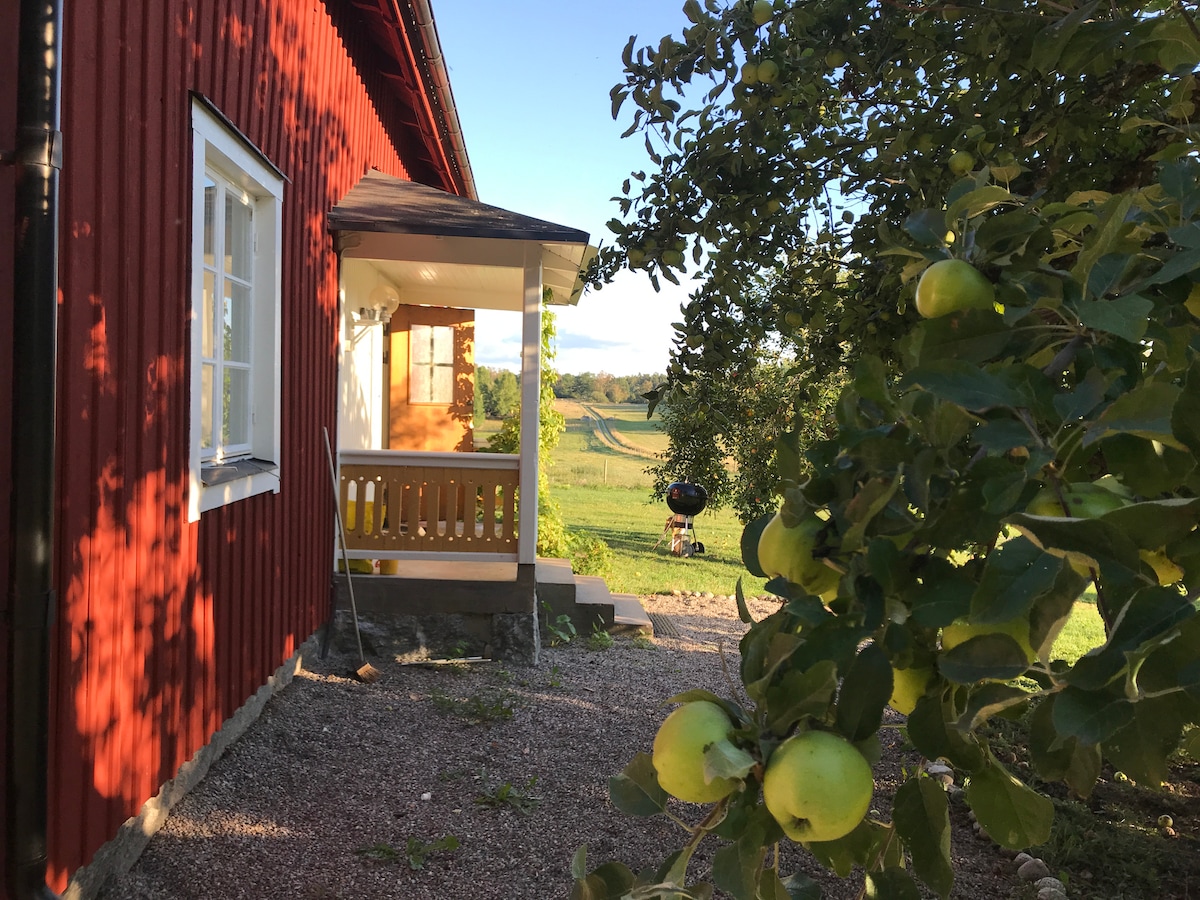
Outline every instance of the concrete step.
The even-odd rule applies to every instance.
[[[567,615],[579,635],[585,636],[597,627],[614,633],[652,635],[653,627],[636,596],[628,594],[612,595],[602,577],[573,574],[568,560],[538,558],[536,570],[538,612],[544,623],[556,622],[560,616]]]
[[[614,616],[613,625],[609,630],[614,633],[636,636],[653,636],[655,628],[636,595],[628,594],[613,594]]]

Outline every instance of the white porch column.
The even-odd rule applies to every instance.
[[[536,559],[538,516],[538,470],[540,373],[540,308],[543,289],[540,244],[529,243],[525,251],[523,300],[519,478],[520,498],[518,525],[518,564],[534,564]]]

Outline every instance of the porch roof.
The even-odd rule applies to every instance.
[[[543,284],[551,290],[553,304],[576,304],[583,289],[581,273],[594,255],[586,232],[534,218],[372,170],[328,213],[329,228],[337,233],[342,257],[370,260],[399,289],[402,302],[465,308],[521,310],[523,306],[524,269],[529,251],[541,262]]]

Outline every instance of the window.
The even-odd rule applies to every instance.
[[[193,102],[193,168],[191,424],[189,518],[193,522],[206,510],[264,492],[279,490],[280,422],[280,236],[283,180],[278,171],[201,101]]]
[[[412,324],[410,334],[410,362],[409,403],[421,403],[452,404],[454,400],[454,344],[455,330],[453,326],[444,326]]]

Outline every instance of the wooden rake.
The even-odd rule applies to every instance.
[[[345,573],[359,657],[361,664],[354,674],[362,683],[374,683],[381,677],[381,673],[367,662],[364,653],[348,554],[343,523],[340,510],[338,479],[327,428],[323,425],[324,442],[331,480],[337,529],[343,565]]]

